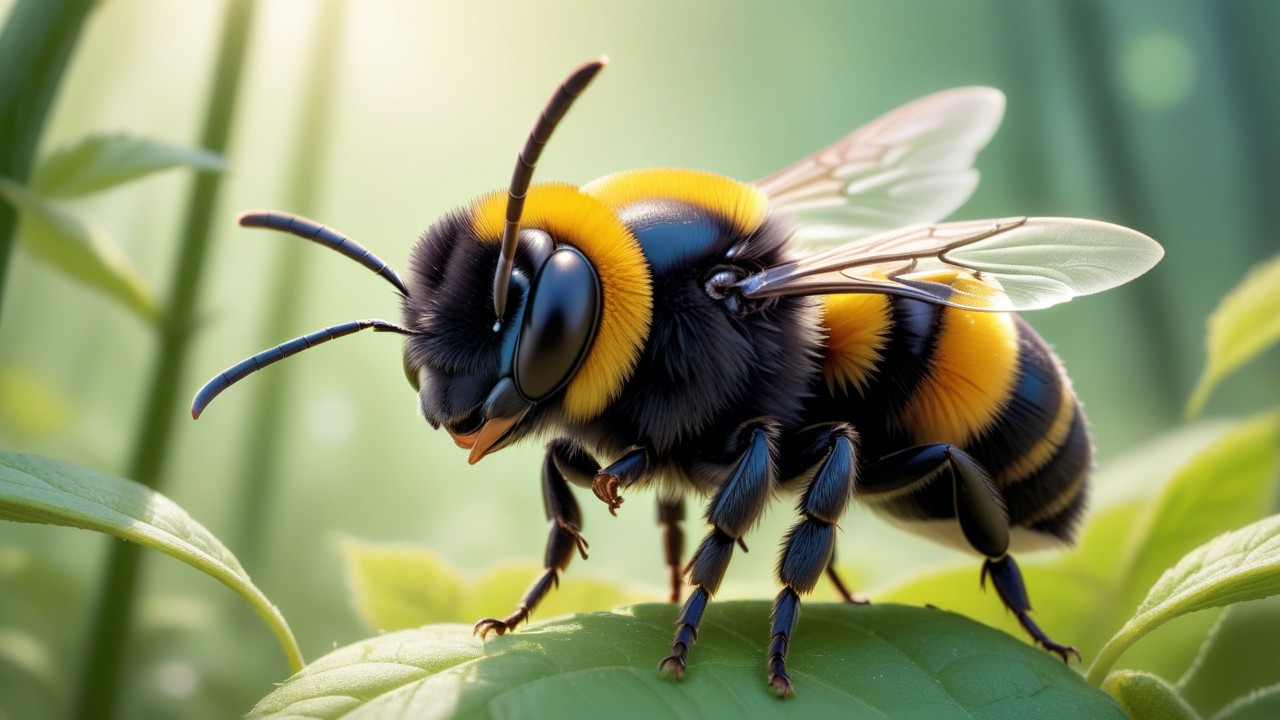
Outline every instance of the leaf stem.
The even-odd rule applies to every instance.
[[[0,175],[21,183],[26,183],[53,98],[88,15],[95,0],[20,0],[12,10],[0,36],[0,128]],[[13,248],[17,224],[17,211],[6,202],[0,202],[0,311],[2,311],[8,262]]]
[[[1123,653],[1146,632],[1140,626],[1136,626],[1130,621],[1114,634],[1099,651],[1086,674],[1086,681],[1097,687],[1101,687],[1111,668]]]
[[[212,217],[219,195],[221,175],[200,171],[193,182],[183,236],[160,329],[160,349],[147,400],[142,427],[129,466],[129,477],[154,490],[160,485],[160,473],[168,454],[172,430],[178,423],[179,391],[194,319],[195,305],[210,234]],[[95,613],[75,713],[78,718],[110,718],[116,715],[121,682],[123,650],[130,636],[141,558],[140,546],[114,542],[103,590]],[[221,44],[200,147],[221,155],[226,154],[242,71],[252,12],[251,0],[230,0],[225,17]]]

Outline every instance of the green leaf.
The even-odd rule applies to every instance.
[[[1124,587],[1116,598],[1117,624],[1130,614],[1159,576],[1187,553],[1221,533],[1243,526],[1264,516],[1270,504],[1280,460],[1280,413],[1270,413],[1241,423],[1221,437],[1216,443],[1198,454],[1173,476],[1155,503],[1149,505],[1137,521],[1125,561],[1119,564]]]
[[[1280,596],[1267,599],[1233,605],[1223,611],[1212,631],[1204,641],[1196,660],[1177,683],[1184,697],[1205,716],[1211,715],[1237,698],[1256,688],[1280,684],[1280,665],[1276,661],[1276,649],[1280,647]]]
[[[458,607],[467,591],[457,571],[440,557],[419,546],[368,543],[349,537],[341,539],[339,548],[343,557],[348,589],[362,624],[371,631],[390,631],[413,627],[431,622],[460,621]]]
[[[1194,417],[1200,413],[1214,387],[1229,374],[1280,340],[1280,255],[1253,269],[1221,302],[1208,321],[1206,340],[1207,362],[1189,401],[1186,412],[1188,417]]]
[[[1280,514],[1220,536],[1191,552],[1161,576],[1131,619],[1121,628],[1103,648],[1088,673],[1088,679],[1096,684],[1101,681],[1119,656],[1138,639],[1172,619],[1196,611],[1280,594]]]
[[[376,544],[345,537],[340,546],[346,569],[347,584],[361,622],[371,631],[389,631],[417,627],[428,623],[451,622],[472,623],[482,617],[508,615],[533,580],[543,569],[529,565],[497,567],[474,579],[469,578],[438,555],[425,547],[406,544]],[[538,616],[543,618],[579,611],[604,610],[641,599],[614,584],[596,579],[570,576],[562,579],[559,589],[547,596],[538,609]]]
[[[1200,720],[1200,715],[1181,697],[1178,690],[1156,675],[1147,672],[1123,670],[1108,675],[1102,688],[1121,705],[1132,720]]]
[[[684,679],[678,682],[657,672],[656,662],[668,652],[679,609],[671,605],[637,605],[606,613],[589,613],[543,623],[481,643],[466,625],[438,625],[386,634],[343,648],[316,661],[261,700],[249,717],[368,718],[399,717],[644,718],[664,717],[805,718],[827,717],[858,718],[1124,718],[1123,713],[1106,694],[1089,687],[1058,659],[992,629],[945,611],[888,605],[806,604],[788,658],[796,695],[781,701],[766,684],[764,668],[770,609],[766,602],[719,602],[708,609]]]
[[[19,237],[24,246],[35,256],[57,268],[71,277],[121,302],[148,322],[155,322],[158,316],[158,308],[147,285],[116,244],[105,234],[91,227],[71,212],[55,202],[41,197],[6,178],[0,177],[0,195],[20,212]]]
[[[605,610],[629,603],[657,600],[653,594],[629,592],[617,584],[602,579],[572,574],[562,578],[557,589],[546,597],[537,610],[538,618],[549,618],[570,613]],[[481,617],[504,617],[514,609],[516,603],[533,581],[543,572],[543,568],[526,564],[499,566],[482,575],[473,583],[467,612],[459,619],[464,622],[473,622]]]
[[[0,452],[0,520],[78,527],[110,534],[163,552],[213,577],[243,597],[277,636],[292,668],[296,671],[303,663],[299,648],[283,616],[251,581],[237,560],[212,534],[169,499],[137,483],[63,461],[31,455]]]
[[[1280,716],[1280,685],[1274,685],[1256,690],[1238,699],[1222,709],[1219,713],[1215,714],[1212,720],[1274,720]]]
[[[208,151],[175,146],[151,140],[121,135],[100,135],[88,136],[76,144],[59,150],[46,157],[34,170],[30,185],[37,194],[53,198],[71,198],[99,192],[149,174],[183,166],[204,170],[221,171],[226,168],[222,157]]]

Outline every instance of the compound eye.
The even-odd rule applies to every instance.
[[[403,357],[403,367],[406,378],[415,392],[420,392],[420,386],[419,371],[411,362],[406,348]]]
[[[561,247],[551,253],[536,275],[525,312],[515,354],[514,377],[521,394],[529,400],[536,401],[546,397],[563,387],[574,374],[585,357],[597,330],[601,305],[601,291],[599,279],[593,266],[577,249]]]

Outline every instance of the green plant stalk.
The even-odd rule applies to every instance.
[[[147,400],[143,422],[129,466],[129,477],[151,489],[158,489],[172,431],[179,421],[180,384],[194,321],[195,306],[210,234],[212,216],[217,203],[222,176],[202,171],[193,183],[182,241],[160,330],[160,349]],[[124,652],[131,631],[142,548],[133,544],[113,543],[105,581],[94,617],[74,715],[81,718],[112,718],[117,711]],[[231,0],[225,16],[221,44],[200,147],[225,156],[241,77],[252,12],[252,0]]]
[[[1144,184],[1129,135],[1125,130],[1122,107],[1114,81],[1115,55],[1113,44],[1107,34],[1106,6],[1097,0],[1063,3],[1059,9],[1072,52],[1072,66],[1076,71],[1086,119],[1090,125],[1091,139],[1103,170],[1097,179],[1105,197],[1112,199],[1116,222],[1160,237],[1160,228],[1147,196],[1143,191]],[[1155,386],[1166,389],[1160,396],[1162,416],[1175,418],[1180,410],[1177,393],[1168,390],[1186,386],[1183,353],[1179,352],[1175,323],[1160,292],[1158,273],[1153,273],[1122,291],[1130,293],[1141,320],[1133,330],[1146,335],[1146,345],[1156,349],[1149,355],[1148,368],[1155,378]]]
[[[1047,199],[1045,189],[1050,186],[1050,164],[1042,161],[1046,143],[1043,78],[1047,70],[1038,62],[1033,17],[1044,12],[1048,5],[1004,2],[992,4],[993,16],[990,21],[998,36],[1004,39],[995,49],[1002,54],[1000,67],[1006,78],[1000,83],[1011,104],[1019,103],[1018,112],[1020,122],[1007,124],[1001,131],[1007,145],[1012,148],[1015,159],[1010,165],[1013,179],[1012,188],[1018,193],[1017,206],[1026,215],[1051,215],[1054,205]]]
[[[58,86],[95,0],[19,0],[12,10],[0,36],[0,146],[0,175],[23,184],[27,181],[47,115]],[[0,318],[2,314],[7,267],[14,243],[18,220],[16,210],[6,202],[0,202]]]
[[[1264,259],[1275,251],[1273,211],[1274,188],[1280,185],[1280,171],[1273,159],[1280,156],[1280,139],[1272,129],[1280,117],[1280,99],[1273,93],[1257,91],[1270,85],[1266,68],[1272,66],[1272,30],[1280,21],[1280,7],[1273,3],[1242,4],[1238,3],[1214,3],[1205,6],[1210,31],[1215,34],[1224,70],[1217,75],[1223,84],[1236,128],[1232,140],[1239,146],[1246,177],[1244,203],[1251,217],[1252,231],[1248,233],[1254,255]]]
[[[317,24],[300,113],[300,130],[295,147],[295,155],[288,181],[287,209],[305,215],[312,213],[319,193],[319,182],[324,173],[325,141],[330,129],[332,79],[337,75],[338,46],[342,21],[342,3],[338,0],[326,0],[317,4]],[[267,515],[273,499],[279,466],[283,409],[288,395],[289,372],[263,373],[246,428],[239,518],[241,557],[252,568],[259,559]],[[302,243],[282,238],[276,254],[276,268],[263,325],[263,346],[278,344],[294,329],[301,310],[308,261],[315,249]]]

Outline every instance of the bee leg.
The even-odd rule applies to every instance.
[[[852,593],[839,575],[835,567],[835,555],[833,551],[832,559],[827,565],[825,573],[837,592],[846,603],[863,605],[870,604],[870,601],[865,595]]]
[[[766,505],[775,482],[775,471],[772,454],[771,427],[760,421],[752,421],[737,430],[729,440],[734,461],[726,477],[714,483],[719,488],[707,508],[706,519],[713,527],[698,547],[685,569],[694,588],[681,609],[670,654],[658,664],[659,671],[681,677],[686,667],[688,652],[696,638],[702,617],[708,603],[721,582],[737,543],[745,532],[758,520]],[[697,472],[719,474],[720,464],[696,463]]]
[[[670,574],[670,603],[679,603],[683,582],[681,560],[683,555],[684,535],[680,524],[685,518],[685,508],[683,498],[658,498],[658,519],[662,532],[664,555]]]
[[[975,459],[955,446],[939,443],[906,448],[878,459],[858,475],[856,493],[871,505],[889,505],[891,513],[912,519],[931,520],[957,519],[964,537],[973,548],[988,558],[1004,556],[1009,544],[1009,525],[1002,497],[989,475]]]
[[[544,571],[527,590],[513,612],[504,619],[484,618],[475,623],[474,632],[485,638],[490,631],[501,635],[526,620],[539,603],[552,588],[558,585],[560,571],[566,569],[576,550],[586,560],[588,544],[581,534],[582,520],[579,508],[566,479],[575,476],[581,482],[586,468],[590,470],[586,477],[593,476],[595,463],[579,448],[567,441],[558,440],[552,442],[546,454],[542,471],[542,484],[545,513],[551,525],[544,558]],[[563,472],[562,467],[569,468],[570,472]]]
[[[789,434],[784,439],[780,462],[781,474],[784,485],[804,476],[827,458],[831,451],[832,439],[832,431],[849,427],[839,423],[824,423],[807,427]],[[856,604],[869,604],[865,597],[852,593],[835,568],[835,551],[826,568],[826,575],[838,593],[845,602]],[[856,445],[856,433],[853,437]]]
[[[852,499],[856,466],[856,433],[848,425],[827,426],[825,433],[827,450],[800,499],[797,509],[801,517],[787,534],[779,557],[778,577],[784,587],[775,600],[772,613],[772,633],[767,662],[768,682],[782,698],[792,695],[791,681],[786,669],[786,658],[791,638],[794,633],[800,609],[800,595],[810,593],[830,567],[834,556],[836,523]]]
[[[1036,642],[1066,659],[1073,654],[1079,657],[1077,649],[1052,642],[1030,617],[1030,605],[1023,580],[1015,562],[1007,553],[1009,545],[1009,522],[1001,495],[986,470],[972,457],[958,448],[944,443],[912,447],[887,455],[874,463],[859,477],[857,491],[875,503],[877,493],[890,500],[917,498],[914,502],[923,503],[927,493],[935,499],[944,486],[928,487],[944,479],[949,481],[954,514],[968,543],[987,558],[982,571],[982,581],[990,576],[1002,601]]]
[[[608,466],[598,471],[592,482],[591,487],[596,497],[608,505],[610,514],[616,516],[616,512],[624,500],[618,496],[618,490],[628,487],[643,477],[649,466],[649,457],[645,448],[634,448]]]
[[[1004,605],[1013,613],[1023,628],[1033,639],[1047,650],[1057,654],[1067,663],[1073,654],[1079,662],[1083,660],[1076,647],[1059,644],[1051,640],[1029,615],[1031,607],[1021,573],[1012,556],[1006,555],[999,558],[989,558],[985,561],[981,575],[981,582],[984,587],[986,579],[990,577]]]

